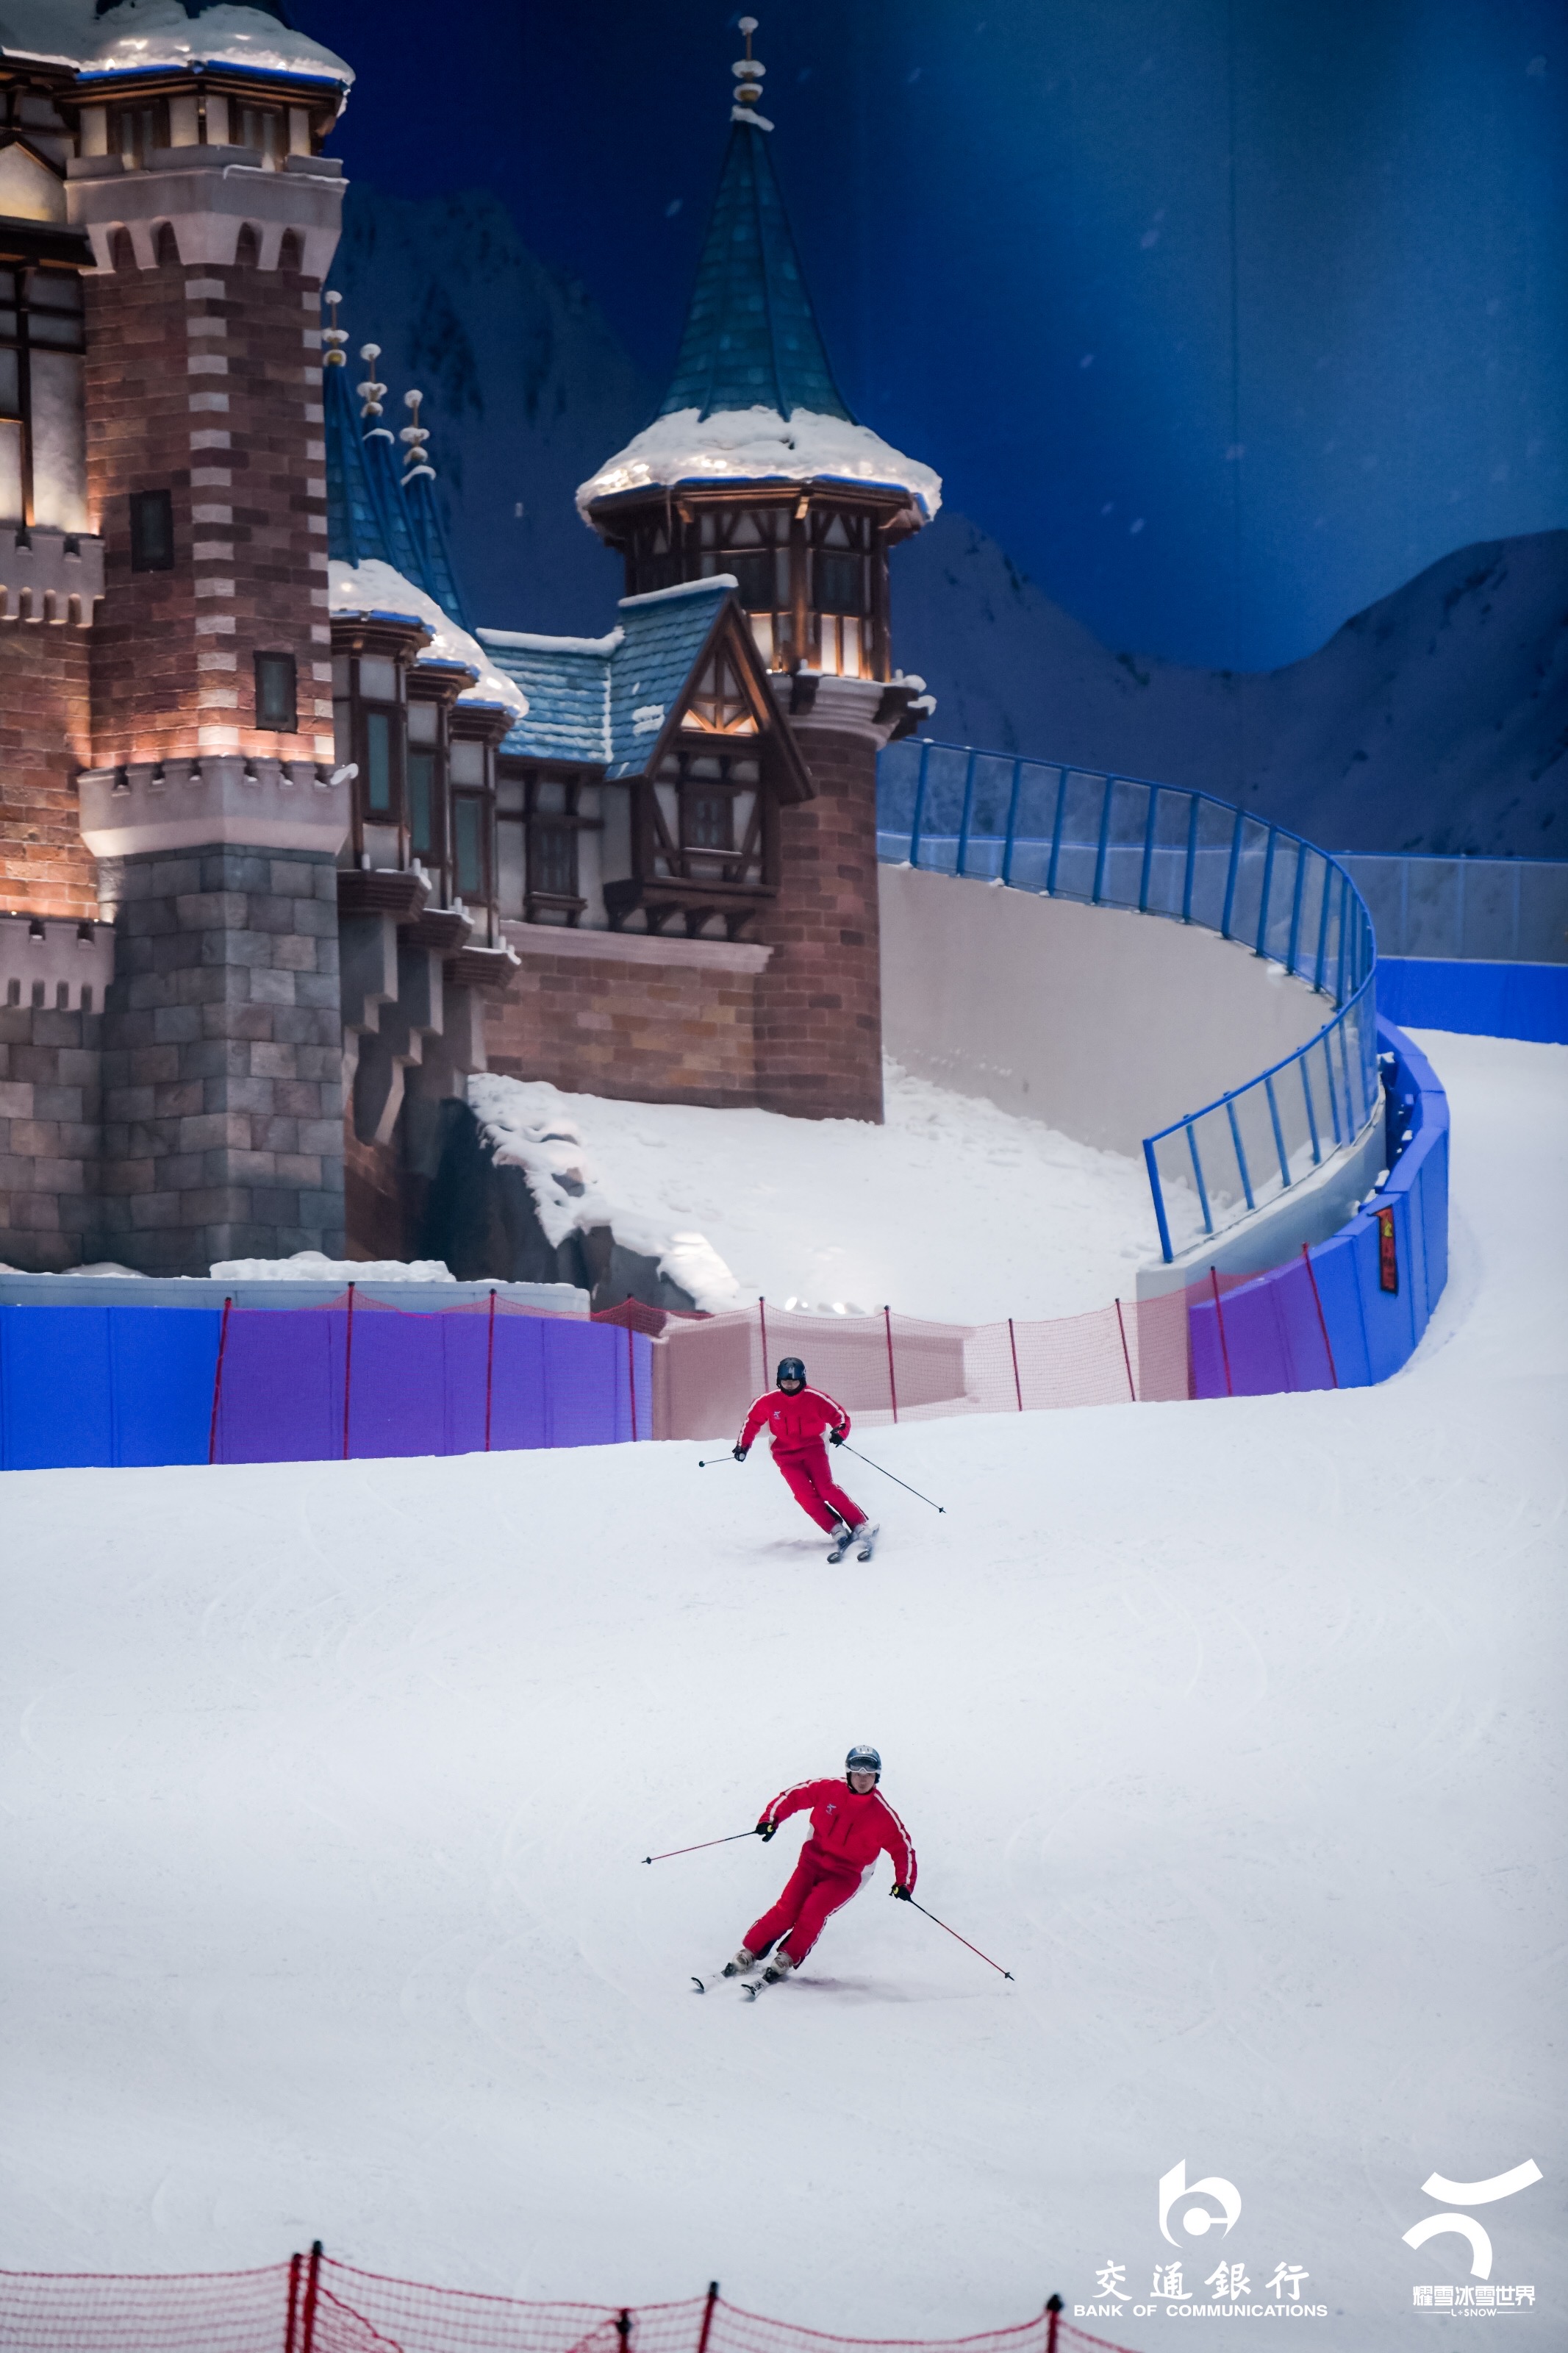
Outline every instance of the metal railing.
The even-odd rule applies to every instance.
[[[1341,853],[1340,860],[1364,898],[1374,923],[1380,954],[1385,957],[1568,964],[1568,860]]]
[[[1366,905],[1343,864],[1291,833],[1205,793],[1079,767],[910,738],[882,753],[879,773],[879,855],[884,860],[1200,925],[1247,946],[1309,984],[1339,1008],[1314,1038],[1278,1064],[1145,1139],[1143,1148],[1163,1254],[1167,1261],[1263,1207],[1360,1135],[1379,1103],[1374,992],[1375,941]]]

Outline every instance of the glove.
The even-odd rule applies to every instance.
[[[763,1820],[755,1824],[755,1833],[766,1843],[775,1835],[779,1824],[775,1822]]]
[[[748,1449],[742,1445],[737,1444],[732,1450],[733,1458],[739,1461],[743,1462],[747,1458]]]
[[[836,1447],[844,1445],[847,1436],[847,1430],[836,1429],[829,1431],[829,1443]]]
[[[907,1902],[912,1901],[912,1893],[910,1887],[899,1882],[891,1888],[890,1894],[896,1899]]]

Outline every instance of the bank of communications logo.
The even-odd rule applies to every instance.
[[[1221,2211],[1216,2215],[1205,2206],[1194,2203],[1177,2217],[1184,2232],[1199,2238],[1217,2227],[1226,2237],[1239,2218],[1242,2200],[1235,2184],[1221,2177],[1209,2176],[1187,2185],[1184,2158],[1159,2179],[1159,2225],[1162,2234],[1172,2246],[1180,2244],[1169,2226],[1174,2208],[1184,2200],[1212,2199]]]

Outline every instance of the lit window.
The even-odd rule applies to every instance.
[[[454,799],[453,808],[456,890],[466,902],[481,902],[487,897],[484,850],[484,804],[479,798],[460,795]]]
[[[392,746],[392,714],[384,711],[370,710],[365,712],[365,806],[369,815],[388,819],[394,813],[394,788]]]
[[[0,267],[0,520],[30,523],[40,519],[33,504],[37,489],[46,522],[55,523],[61,461],[60,420],[73,412],[79,417],[82,394],[79,357],[84,349],[81,288],[74,271]]]

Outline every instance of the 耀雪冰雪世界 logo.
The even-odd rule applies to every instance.
[[[1275,2316],[1327,2317],[1328,2306],[1303,2296],[1303,2286],[1312,2274],[1298,2261],[1281,2259],[1270,2272],[1227,2253],[1208,2274],[1201,2277],[1201,2263],[1191,2255],[1176,2261],[1158,2257],[1152,2263],[1151,2285],[1141,2293],[1129,2284],[1126,2265],[1110,2258],[1097,2270],[1094,2299],[1073,2306],[1074,2317],[1151,2316],[1163,2306],[1166,2315],[1214,2318]],[[1185,2242],[1174,2234],[1173,2222],[1188,2239],[1203,2239],[1212,2232],[1227,2241],[1242,2214],[1242,2198],[1236,2185],[1225,2177],[1206,2176],[1189,2184],[1184,2158],[1158,2179],[1156,2205],[1159,2232],[1170,2246],[1181,2250]],[[1249,2270],[1259,2273],[1256,2287]]]
[[[1535,2284],[1492,2282],[1493,2248],[1490,2234],[1472,2215],[1450,2210],[1456,2207],[1488,2204],[1512,2196],[1543,2179],[1535,2162],[1527,2159],[1506,2172],[1481,2180],[1459,2183],[1434,2171],[1422,2185],[1422,2195],[1447,2202],[1447,2210],[1427,2216],[1403,2234],[1405,2243],[1417,2251],[1435,2238],[1454,2234],[1466,2242],[1471,2253],[1469,2282],[1413,2284],[1413,2307],[1465,2317],[1534,2308]]]

